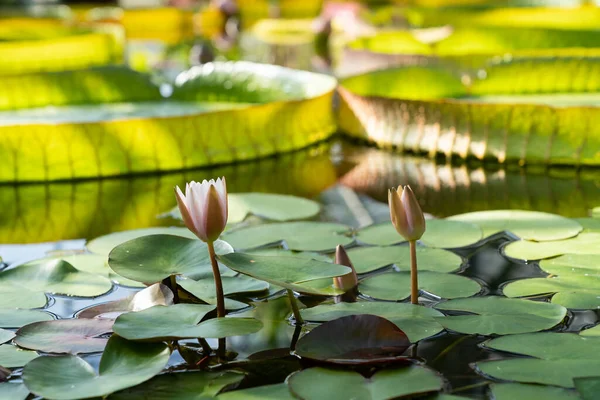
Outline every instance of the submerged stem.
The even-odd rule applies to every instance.
[[[217,308],[217,317],[220,318],[225,317],[226,312],[224,300],[224,294],[221,277],[215,251],[213,242],[207,242],[212,267],[216,290]],[[218,355],[220,358],[224,358],[226,350],[226,338],[220,338],[219,340]]]
[[[298,306],[297,301],[292,290],[287,289],[287,293],[293,313],[295,319],[297,324],[303,324],[304,322],[301,316]]]
[[[410,249],[411,281],[411,304],[418,304],[419,291],[418,284],[417,260],[416,249],[416,242],[417,241],[413,240],[409,242]]]
[[[174,304],[178,304],[179,302],[178,292],[177,285],[176,275],[170,275],[170,288],[173,293],[173,300]]]

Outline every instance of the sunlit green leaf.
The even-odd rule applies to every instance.
[[[581,331],[580,335],[582,336],[595,337],[600,337],[600,325],[597,325],[593,327],[582,331]]]
[[[257,295],[269,289],[269,283],[244,276],[232,277],[221,277],[225,296],[245,293]],[[216,305],[216,289],[213,277],[208,277],[197,281],[187,278],[179,279],[178,284],[189,293],[209,304]],[[229,309],[237,309],[245,307],[245,303],[240,302],[230,299],[225,299],[225,306]]]
[[[542,269],[550,274],[557,275],[562,278],[566,276],[571,276],[600,277],[600,253],[598,254],[567,254],[554,258],[541,260],[539,264]]]
[[[12,383],[7,382],[3,383],[0,383],[0,398],[11,400],[25,400],[29,395],[29,391],[24,384],[20,383]]]
[[[575,237],[562,240],[543,242],[535,242],[526,240],[522,240],[510,243],[504,248],[504,254],[515,259],[528,260],[535,260],[549,258],[566,254],[600,254],[600,233],[588,233],[584,232]]]
[[[572,333],[541,332],[500,337],[485,342],[485,347],[496,350],[525,355],[542,359],[555,360],[597,359],[596,354],[600,349],[600,341],[592,337],[585,337]]]
[[[557,293],[552,298],[552,303],[559,304],[567,308],[580,309],[593,309],[600,308],[600,276],[593,276],[577,275],[573,276],[523,279],[511,282],[503,288],[504,294],[509,297],[523,297]]]
[[[43,311],[20,309],[0,309],[0,328],[17,328],[32,323],[42,321],[49,321],[54,319],[52,315]]]
[[[7,344],[0,346],[0,366],[7,368],[17,368],[22,367],[32,360],[38,357],[38,354],[34,351],[24,350],[12,345]]]
[[[172,235],[186,237],[192,239],[196,239],[196,236],[186,228],[170,227],[157,227],[155,228],[145,228],[112,233],[90,240],[86,245],[88,250],[93,253],[108,256],[112,249],[121,244],[134,239],[144,236],[161,234],[162,235]]]
[[[45,306],[47,302],[47,298],[43,291],[33,291],[29,290],[25,287],[5,284],[3,286],[0,282],[0,308],[40,308]],[[25,286],[27,282],[23,282],[23,286]]]
[[[0,344],[4,343],[10,340],[15,336],[14,332],[8,330],[2,329],[0,329]]]
[[[576,400],[580,397],[573,391],[553,386],[546,386],[527,384],[511,383],[499,384],[495,384],[491,385],[491,391],[493,394],[495,400]]]

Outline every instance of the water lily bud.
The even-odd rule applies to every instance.
[[[407,184],[404,188],[400,187],[397,189],[389,189],[388,198],[389,203],[391,220],[398,233],[408,241],[412,241],[420,239],[424,233],[426,228],[425,218],[416,198],[411,188]]]
[[[333,283],[336,288],[342,290],[347,291],[352,289],[358,285],[358,280],[357,275],[349,257],[346,252],[343,246],[339,245],[336,248],[335,258],[334,263],[339,265],[343,265],[351,268],[352,271],[342,276],[333,278]]]
[[[188,229],[194,233],[200,239],[205,242],[212,242],[217,239],[224,229],[226,225],[228,216],[228,208],[227,193],[225,177],[216,180],[204,181],[200,183],[192,181],[186,185],[185,196],[178,186],[175,190],[178,206],[184,222]]]

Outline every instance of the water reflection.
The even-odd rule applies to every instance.
[[[572,217],[586,216],[589,210],[597,205],[600,200],[600,170],[544,169],[536,170],[519,168],[509,169],[486,169],[481,166],[470,168],[466,165],[439,164],[429,159],[400,155],[375,149],[352,146],[345,146],[343,152],[345,162],[344,173],[339,182],[382,201],[387,201],[387,188],[403,184],[410,184],[420,201],[424,211],[442,217],[471,211],[501,209],[516,209],[544,211]]]

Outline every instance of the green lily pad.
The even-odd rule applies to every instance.
[[[495,384],[491,385],[491,391],[495,400],[576,400],[580,398],[574,391],[558,387],[550,386],[544,386],[528,384],[512,383],[505,383],[503,384]]]
[[[539,264],[542,269],[550,274],[557,275],[560,277],[571,276],[600,277],[600,254],[567,254],[554,258],[541,260]]]
[[[213,274],[207,245],[200,240],[171,235],[157,234],[136,238],[119,245],[110,252],[108,263],[111,269],[120,275],[139,282],[152,283],[159,282],[172,275],[186,275],[190,277],[200,275],[209,276]],[[215,241],[215,250],[217,254],[225,254],[231,252],[231,248],[227,243],[220,241]]]
[[[169,307],[157,306],[141,311],[124,314],[118,317],[113,327],[114,332],[123,337],[130,340],[142,340],[151,341],[174,340],[188,338],[218,338],[243,335],[254,333],[262,329],[262,323],[258,320],[251,318],[215,318],[200,322],[209,312],[214,310],[214,306],[210,305],[186,304],[177,304]]]
[[[7,286],[0,286],[0,308],[20,308],[24,309],[29,308],[40,308],[45,306],[47,302],[47,297],[43,291],[30,291],[23,287],[5,285]]]
[[[427,368],[416,366],[411,366],[405,368],[379,371],[369,378],[365,378],[358,372],[333,370],[322,368],[311,368],[300,371],[290,376],[287,381],[291,391],[295,396],[301,399],[315,399],[344,400],[348,399],[363,400],[381,400],[441,390],[444,381],[437,373]]]
[[[542,359],[553,360],[565,360],[569,359],[578,360],[589,359],[593,360],[597,359],[597,354],[600,350],[600,340],[590,337],[585,337],[572,333],[539,332],[541,333],[534,333],[506,336],[493,339],[484,343],[485,347],[496,350],[525,355]]]
[[[388,364],[396,361],[405,362],[408,358],[401,356],[411,344],[404,332],[391,322],[378,316],[365,314],[347,316],[323,323],[304,335],[296,344],[295,353],[303,359],[336,365],[367,365]]]
[[[95,297],[103,294],[109,291],[112,287],[112,283],[106,278],[85,272],[79,271],[70,264],[60,259],[52,260],[41,260],[37,263],[30,263],[0,272],[0,286],[26,287],[30,291],[50,292],[56,294],[83,297]]]
[[[294,251],[278,248],[265,248],[261,249],[257,249],[246,252],[249,254],[264,256],[293,257],[296,257],[308,259],[313,259],[318,261],[329,262],[333,262],[332,258],[326,255],[321,254],[316,252],[300,251]]]
[[[569,388],[574,387],[573,378],[594,375],[600,375],[600,360],[574,360],[570,359],[564,360],[550,360],[527,358],[519,358],[504,360],[480,362],[476,363],[476,368],[479,372],[497,379],[527,383],[533,383],[558,386]]]
[[[140,385],[123,390],[109,396],[109,400],[133,400],[137,399],[174,400],[199,400],[213,398],[221,390],[228,385],[238,383],[244,378],[243,374],[232,372],[194,372],[174,373],[159,375]]]
[[[428,219],[426,222],[426,230],[420,241],[430,247],[439,248],[456,248],[468,246],[477,242],[483,238],[483,234],[481,228],[476,224],[444,219]],[[380,224],[372,225],[360,230],[357,235],[357,239],[364,243],[373,245],[386,246],[406,242],[397,232],[391,223],[386,222]]]
[[[554,304],[517,299],[510,299],[496,296],[482,297],[450,300],[439,304],[435,308],[442,310],[467,312],[475,314],[469,315],[448,316],[444,318],[437,318],[438,322],[447,329],[457,332],[468,334],[490,335],[494,334],[503,335],[533,332],[552,328],[561,322],[566,315],[567,309],[561,306]]]
[[[422,339],[438,334],[444,329],[436,319],[440,316],[443,321],[443,314],[434,309],[416,305],[405,303],[371,302],[358,302],[354,303],[323,304],[312,308],[301,310],[301,314],[305,320],[315,322],[324,322],[339,318],[344,316],[362,314],[369,314],[376,315],[389,320],[405,332],[411,342],[415,343]]]
[[[39,322],[27,325],[18,330],[14,342],[21,347],[48,353],[67,353],[72,354],[98,352],[103,351],[109,338],[102,337],[112,332],[113,321],[108,319],[66,319],[62,320]]]
[[[536,242],[524,240],[509,243],[504,249],[504,254],[515,259],[526,260],[535,260],[549,258],[559,256],[565,254],[600,254],[600,233],[588,233],[584,232],[573,238],[562,240],[543,242]]]
[[[315,294],[329,294],[326,290],[322,290],[301,284],[311,281],[317,280],[323,278],[331,278],[349,273],[351,268],[335,264],[297,257],[287,257],[257,256],[252,254],[238,253],[224,255],[219,257],[220,261],[230,268],[238,272],[269,283],[302,293]]]
[[[600,390],[600,376],[593,377],[582,377],[574,378],[575,386],[580,395],[583,400],[592,400],[596,399]]]
[[[61,258],[73,266],[78,270],[95,274],[105,277],[118,284],[123,286],[144,288],[145,285],[118,275],[111,270],[108,265],[108,259],[107,255],[91,254],[76,254],[74,255],[66,256]]]
[[[17,368],[22,367],[32,360],[38,357],[38,354],[34,351],[20,349],[16,346],[7,344],[0,346],[0,366],[7,368]]]
[[[422,271],[418,273],[419,284],[419,288],[438,297],[449,299],[473,296],[481,291],[481,287],[476,281],[462,276],[428,271]],[[376,299],[387,300],[403,300],[410,297],[411,275],[407,270],[403,272],[394,272],[379,274],[373,277],[361,281],[359,285],[359,290],[361,293]]]
[[[13,339],[15,335],[14,332],[8,330],[2,329],[0,329],[0,344],[2,344],[9,341],[9,340]]]
[[[173,304],[174,297],[172,291],[165,285],[158,283],[146,288],[132,295],[122,299],[105,303],[98,304],[80,311],[76,317],[84,319],[101,318],[113,319],[122,313],[134,311],[141,311],[156,305],[168,306]]]
[[[291,394],[287,384],[285,383],[280,383],[278,384],[268,385],[233,391],[223,393],[217,396],[217,399],[222,400],[295,400],[296,398]]]
[[[148,228],[131,230],[111,233],[107,235],[101,236],[90,241],[86,244],[86,248],[93,253],[108,256],[112,249],[121,244],[134,239],[144,236],[161,234],[162,235],[172,235],[184,237],[192,239],[196,239],[196,236],[186,228],[172,227],[157,227],[153,228]]]
[[[347,245],[353,242],[352,238],[348,236],[349,230],[347,226],[333,223],[315,222],[290,222],[286,223],[278,223],[259,225],[237,230],[229,233],[225,233],[222,237],[236,249],[251,249],[271,244],[276,244],[284,242],[289,250],[304,251],[332,251],[338,245]]]
[[[71,400],[87,398],[102,397],[117,391],[143,383],[162,371],[171,355],[168,346],[163,343],[142,343],[128,341],[114,334],[109,340],[100,362],[98,374],[90,364],[76,356],[51,356],[39,357],[26,365],[23,372],[23,381],[30,391],[39,396],[60,400]]]
[[[534,211],[512,210],[493,210],[468,213],[453,216],[448,219],[459,221],[467,222],[479,225],[483,231],[484,237],[488,237],[496,233],[506,231],[510,232],[524,240],[538,241],[550,241],[570,238],[575,236],[581,232],[583,228],[578,222],[558,215]]]
[[[0,398],[10,400],[26,400],[29,395],[29,391],[24,384],[20,383],[13,383],[8,382],[4,383],[0,383]]]
[[[22,326],[32,323],[42,321],[49,321],[54,319],[52,315],[45,312],[36,310],[6,309],[0,309],[0,328],[19,328]]]
[[[593,327],[582,331],[580,333],[581,336],[596,337],[600,337],[600,325],[597,325]]]
[[[547,294],[555,294],[552,298],[552,303],[559,304],[567,308],[578,309],[593,309],[600,308],[600,277],[586,276],[558,276],[560,277],[538,278],[523,279],[511,282],[503,288],[504,294],[509,297],[520,297],[535,296]]]
[[[347,253],[351,260],[355,268],[357,273],[365,273],[373,271],[392,264],[401,270],[405,270],[410,271],[410,251],[409,246],[387,246],[385,247],[359,247],[348,250]],[[418,246],[417,251],[418,269],[423,270],[441,272],[451,272],[459,269],[462,263],[461,257],[449,251],[441,249]]]
[[[225,296],[245,293],[250,294],[259,294],[269,289],[269,283],[244,276],[236,277],[222,277],[223,292]],[[216,305],[216,289],[213,277],[209,277],[196,281],[188,278],[178,279],[178,285],[199,299],[211,305]],[[237,309],[247,307],[245,303],[225,298],[225,305],[227,309]]]

